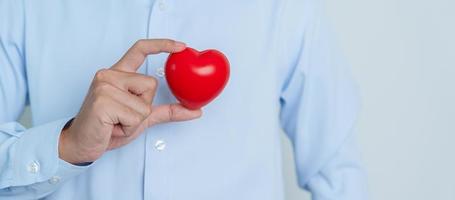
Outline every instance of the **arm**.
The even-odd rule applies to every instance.
[[[27,82],[24,63],[24,45],[23,41],[24,35],[24,19],[23,6],[20,1],[0,1],[0,197],[15,199],[25,198],[29,199],[36,198],[43,196],[57,188],[60,182],[72,177],[83,171],[84,167],[75,166],[59,159],[57,148],[61,129],[68,119],[62,119],[29,129],[27,130],[16,121],[22,112],[25,106],[27,97]]]
[[[141,66],[147,55],[165,52],[177,52],[186,48],[183,43],[163,39],[139,41],[115,64],[109,69],[100,70],[95,77],[88,92],[80,111],[68,128],[62,129],[69,119],[63,119],[26,129],[15,121],[21,113],[26,103],[27,91],[27,82],[24,60],[24,9],[21,1],[7,0],[0,0],[0,199],[37,199],[47,196],[58,188],[63,182],[76,176],[86,170],[88,166],[79,166],[71,164],[93,162],[103,155],[106,151],[124,146],[136,138],[144,129],[159,123],[188,120],[197,118],[202,114],[200,110],[188,110],[178,104],[162,105],[151,107],[156,88],[156,79],[135,72]]]
[[[283,80],[281,100],[281,120],[283,128],[291,140],[294,148],[299,185],[311,192],[314,200],[344,199],[349,200],[362,200],[367,199],[365,171],[360,161],[359,154],[355,141],[354,128],[359,108],[358,96],[356,88],[346,64],[337,48],[328,28],[321,15],[320,8],[312,0],[307,0],[301,5],[292,5],[285,8],[290,17],[293,26],[300,26],[301,30],[294,32],[292,36],[287,33],[286,38],[294,38],[284,51],[292,51],[292,49],[299,49],[298,53],[285,53],[294,56],[292,66]],[[303,18],[295,19],[297,15]],[[296,13],[306,13],[300,15]]]
[[[85,170],[85,168],[72,165],[64,161],[59,159],[57,150],[60,132],[62,128],[68,119],[62,119],[32,128],[27,130],[16,121],[24,109],[27,99],[27,82],[24,61],[24,15],[22,1],[1,1],[0,2],[0,199],[33,199],[43,196],[56,189],[61,182],[74,176]]]

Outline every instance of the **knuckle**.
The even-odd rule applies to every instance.
[[[148,86],[149,87],[153,89],[157,87],[158,83],[158,80],[156,78],[152,77],[147,77],[147,81],[146,82]]]
[[[170,121],[174,121],[176,112],[175,108],[176,109],[174,105],[172,104],[169,105],[168,114],[168,120]]]
[[[101,69],[97,71],[95,75],[95,80],[104,80],[109,72],[109,69]]]
[[[135,44],[134,43],[133,47],[140,48],[141,48],[145,45],[146,41],[145,39],[139,39],[141,40],[137,40]]]
[[[152,112],[152,106],[147,104],[146,105],[144,111],[146,115],[145,117],[148,117]]]
[[[144,118],[139,114],[134,114],[132,118],[132,123],[134,123],[136,125],[140,124],[140,122],[141,124]]]

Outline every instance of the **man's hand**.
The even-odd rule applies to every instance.
[[[157,86],[157,81],[152,77],[136,73],[136,70],[141,66],[148,54],[155,54],[163,52],[177,52],[182,51],[186,46],[182,43],[164,39],[149,40],[141,40],[134,44],[122,58],[113,66],[109,69],[104,69],[97,72],[82,106],[79,113],[75,118],[70,127],[62,131],[59,144],[59,154],[61,159],[74,164],[79,163],[92,162],[102,156],[105,151],[123,146],[135,139],[142,132],[147,128],[156,124],[173,121],[179,121],[195,119],[201,116],[201,110],[191,111],[177,104],[155,106],[151,107]]]

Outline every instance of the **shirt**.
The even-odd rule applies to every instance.
[[[46,0],[36,1],[14,0],[0,0],[0,199],[36,199],[59,200],[93,199],[120,200],[125,199],[168,200],[242,199],[279,200],[284,198],[280,134],[283,130],[292,142],[295,158],[299,186],[310,191],[314,200],[336,199],[365,200],[365,175],[353,134],[359,106],[357,91],[345,61],[336,46],[323,14],[322,6],[315,0],[257,0],[243,1],[221,0],[216,1],[202,0],[181,1],[175,0],[98,0]],[[149,128],[137,139],[124,147],[107,152],[95,162],[87,166],[72,165],[58,158],[58,142],[61,129],[68,120],[77,114],[94,75],[99,69],[111,67],[137,40],[146,38],[169,38],[181,41],[196,49],[218,49],[226,55],[231,65],[231,77],[223,93],[203,109],[205,114],[197,120],[159,125]],[[148,57],[138,72],[157,77],[159,84],[154,104],[162,104],[176,101],[170,92],[163,76],[163,67],[167,53]],[[31,107],[33,126],[27,130],[16,121],[27,104]]]

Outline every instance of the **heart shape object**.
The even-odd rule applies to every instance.
[[[165,65],[165,75],[169,88],[182,105],[189,109],[198,109],[208,104],[221,93],[228,81],[230,73],[229,63],[225,55],[219,51],[211,49],[200,52],[194,49],[187,47],[186,49],[180,52],[170,54]]]

